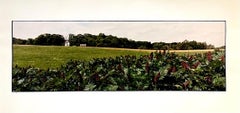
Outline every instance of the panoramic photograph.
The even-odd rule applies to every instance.
[[[79,21],[20,21],[14,20],[12,24],[12,92],[19,92],[59,91],[226,91],[226,61],[225,59],[226,21],[155,21],[126,21],[107,21],[102,20],[96,21],[91,20]]]

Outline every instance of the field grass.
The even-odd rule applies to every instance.
[[[113,57],[123,55],[134,55],[138,56],[148,54],[155,51],[156,50],[149,50],[135,49],[117,48],[97,47],[76,47],[50,46],[38,46],[18,45],[13,45],[13,66],[17,65],[21,67],[31,66],[38,67],[43,69],[52,68],[56,68],[64,64],[68,61],[72,59],[75,60],[83,60],[87,61],[94,58],[109,57]],[[175,52],[181,55],[185,54],[189,54],[204,53],[210,51],[214,51],[212,50],[170,50],[170,52]]]
[[[123,55],[134,55],[138,56],[150,53],[146,51],[137,51],[127,50],[121,49],[123,50],[115,49],[100,48],[92,47],[73,47],[53,46],[31,46],[13,45],[13,66],[17,65],[21,67],[31,66],[38,67],[43,69],[52,68],[56,68],[64,64],[71,59],[76,60],[85,60],[85,61],[89,60],[93,58],[109,57],[113,57]]]

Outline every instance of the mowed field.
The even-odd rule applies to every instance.
[[[87,61],[92,59],[95,58],[110,57],[114,57],[122,55],[134,55],[138,56],[150,53],[146,51],[138,51],[128,50],[120,49],[122,50],[116,49],[112,49],[93,47],[77,47],[51,46],[29,46],[17,45],[13,45],[13,66],[17,65],[21,67],[32,66],[41,68],[45,69],[50,68],[56,68],[64,64],[70,60],[83,60]]]
[[[153,52],[156,50],[149,50],[135,49],[115,48],[95,47],[79,47],[51,46],[38,46],[18,45],[13,45],[13,66],[17,65],[21,67],[31,66],[36,67],[43,68],[41,69],[53,68],[57,68],[72,59],[73,60],[83,60],[87,61],[92,59],[95,58],[110,57],[114,57],[122,55],[134,55],[138,56],[142,55],[149,54],[149,52]],[[169,52],[175,52],[181,54],[189,54],[202,53],[210,51],[214,51],[212,50],[172,50]]]

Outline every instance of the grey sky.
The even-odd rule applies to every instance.
[[[129,39],[136,40],[155,42],[161,42],[159,41],[168,42],[181,42],[186,39],[192,41],[190,40],[195,40],[199,42],[205,42],[209,44],[213,44],[216,47],[225,45],[225,22],[13,22],[13,36],[19,38],[25,39],[30,38],[35,38],[39,35],[45,33],[51,33],[60,34],[67,37],[69,33],[78,34],[82,34],[86,33],[95,34],[103,33],[107,35],[112,35],[120,37],[125,37]]]

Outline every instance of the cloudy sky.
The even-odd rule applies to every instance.
[[[120,37],[125,37],[129,39],[136,40],[155,42],[161,42],[159,41],[168,42],[181,42],[186,39],[190,41],[194,40],[201,42],[206,42],[207,44],[211,44],[217,47],[225,45],[225,22],[217,21],[219,22],[173,22],[175,21],[169,22],[157,21],[145,22],[141,21],[137,22],[94,22],[74,22],[70,21],[66,22],[31,22],[13,21],[13,37],[25,39],[30,38],[35,38],[39,35],[44,33],[59,34],[64,35],[62,36],[67,37],[69,33],[76,34],[81,34],[88,33],[96,35],[100,33],[103,33],[107,35],[112,35]]]

